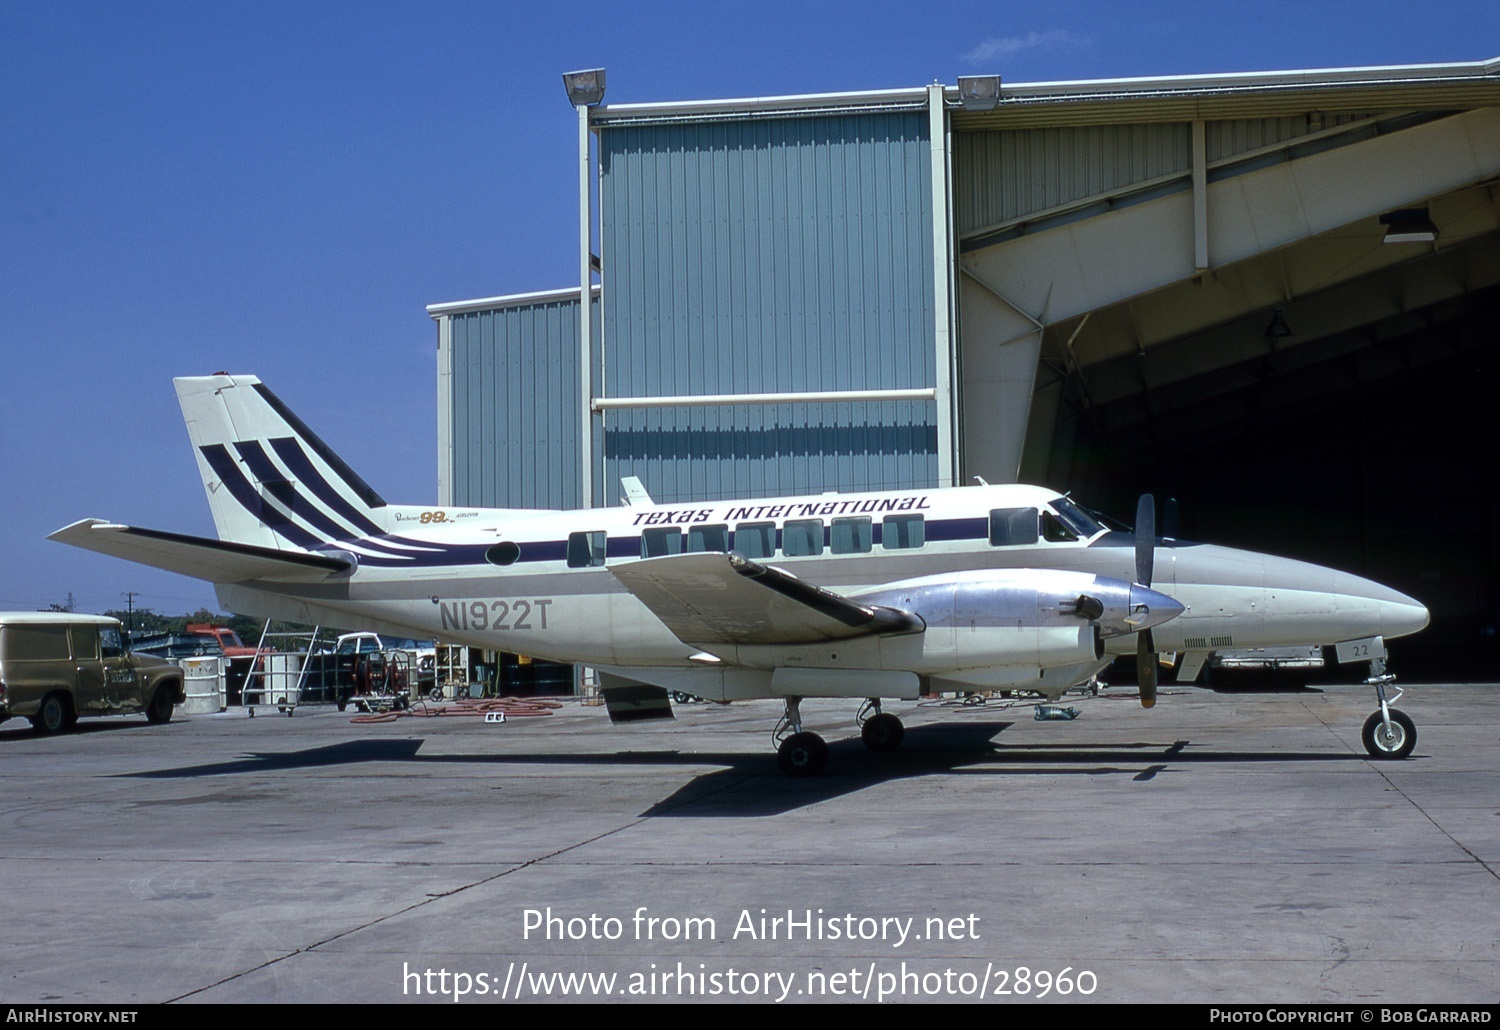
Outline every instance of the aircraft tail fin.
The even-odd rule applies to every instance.
[[[218,374],[204,377],[178,378],[174,381],[220,540],[283,550],[309,550],[340,541],[384,533],[386,502],[330,449],[274,393],[254,376]]]

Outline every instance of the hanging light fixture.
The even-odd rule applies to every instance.
[[[1292,336],[1293,332],[1284,318],[1284,307],[1278,306],[1273,311],[1273,317],[1264,332],[1265,336],[1271,338],[1284,338]]]
[[[1380,223],[1386,227],[1383,243],[1435,242],[1438,235],[1438,229],[1432,221],[1427,207],[1392,211],[1380,216]]]

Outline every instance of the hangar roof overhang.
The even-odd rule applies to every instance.
[[[1318,110],[1369,110],[1395,105],[1409,107],[1461,107],[1500,103],[1500,57],[1488,61],[1434,64],[1048,82],[1002,86],[1000,104],[988,111],[956,110],[951,117],[954,130],[966,131],[1032,126],[1264,117]]]
[[[1434,64],[1018,83],[1002,83],[999,105],[988,111],[963,110],[956,85],[944,87],[944,98],[956,130],[978,130],[1026,125],[1060,125],[1126,121],[1263,116],[1285,111],[1363,109],[1397,102],[1422,106],[1467,106],[1500,102],[1500,59]],[[927,86],[896,89],[759,97],[601,105],[590,111],[590,123],[598,128],[616,124],[791,116],[918,108],[930,102]]]

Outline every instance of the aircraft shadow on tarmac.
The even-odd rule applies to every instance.
[[[605,753],[551,752],[421,755],[421,739],[365,739],[291,752],[249,752],[241,758],[188,767],[122,774],[126,778],[187,779],[382,763],[453,764],[502,767],[593,766],[618,768],[678,766],[688,769],[721,766],[710,772],[701,772],[640,814],[644,817],[748,817],[777,815],[893,781],[931,775],[1045,775],[1126,776],[1139,783],[1194,764],[1261,762],[1364,762],[1364,754],[1315,752],[1191,752],[1189,742],[1087,743],[1007,745],[994,741],[1010,724],[1006,721],[909,727],[901,750],[890,754],[871,754],[856,737],[831,743],[830,774],[806,778],[789,778],[780,773],[774,753],[633,750]]]

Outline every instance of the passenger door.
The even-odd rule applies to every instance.
[[[105,683],[105,695],[110,708],[114,710],[137,709],[143,706],[142,686],[136,666],[125,648],[121,630],[117,625],[101,626],[99,636]]]

